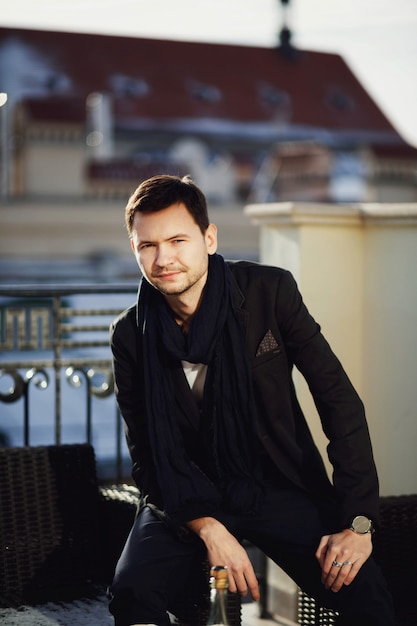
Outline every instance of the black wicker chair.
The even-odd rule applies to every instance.
[[[374,536],[374,556],[383,571],[393,595],[397,618],[397,626],[417,626],[417,603],[415,599],[417,588],[417,570],[414,565],[417,561],[417,495],[381,497],[381,527]],[[317,606],[314,600],[300,590],[298,600],[298,619],[300,626],[329,626],[336,623],[336,613]]]
[[[94,450],[90,445],[73,445],[7,448],[0,448],[0,607],[14,607],[20,611],[22,605],[38,605],[50,601],[69,604],[81,598],[94,599],[101,595],[101,603],[107,586],[111,580],[115,565],[135,516],[138,491],[134,487],[122,486],[99,488],[96,477]],[[204,561],[194,577],[195,585],[174,610],[180,623],[194,625],[206,624],[209,606],[208,563]],[[236,594],[229,594],[229,618],[232,626],[240,626],[241,619],[240,600]]]
[[[0,604],[17,606],[23,602],[37,602],[58,598],[76,597],[80,593],[91,593],[96,582],[100,581],[102,555],[99,542],[97,506],[99,495],[95,474],[95,463],[93,450],[88,446],[77,446],[4,448],[0,450],[0,540],[1,548],[0,571]]]

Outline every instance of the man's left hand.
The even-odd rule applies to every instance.
[[[322,581],[326,588],[334,592],[339,591],[343,585],[349,585],[354,579],[362,566],[372,553],[372,537],[370,533],[362,535],[353,532],[352,530],[347,529],[335,534],[323,536],[316,552],[316,557],[320,564],[322,571]]]

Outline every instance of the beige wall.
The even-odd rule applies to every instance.
[[[72,259],[81,260],[97,253],[106,253],[114,257],[133,259],[126,230],[124,224],[124,209],[128,196],[124,199],[82,199],[78,197],[70,198],[39,198],[35,200],[14,199],[0,205],[0,259],[17,260],[53,260]],[[219,232],[219,252],[226,257],[237,258],[257,258],[259,249],[258,233],[243,214],[241,205],[225,205],[210,209],[210,218],[217,225]]]
[[[70,142],[64,145],[52,142],[50,144],[43,142],[39,144],[34,143],[29,146],[25,153],[23,167],[23,185],[24,193],[28,195],[62,196],[66,195],[82,197],[85,193],[84,167],[85,159],[84,145],[77,142]]]
[[[367,268],[365,285],[364,302],[366,314],[363,321],[365,340],[363,385],[366,404],[375,442],[375,454],[381,480],[381,490],[383,494],[417,493],[417,274],[417,233],[416,222],[417,206],[415,206],[414,219],[405,217],[402,224],[383,219],[368,222],[366,238],[365,264]]]

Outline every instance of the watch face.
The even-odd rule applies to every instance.
[[[372,523],[370,519],[364,516],[360,515],[360,516],[355,517],[352,524],[353,529],[358,533],[363,534],[365,534],[370,531],[372,527]]]

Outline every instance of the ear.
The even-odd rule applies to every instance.
[[[134,254],[136,254],[135,244],[133,240],[134,239],[130,239],[130,242],[131,248]]]
[[[217,238],[217,227],[211,223],[207,228],[205,234],[205,238],[207,249],[209,255],[213,255],[217,250],[218,245]]]

